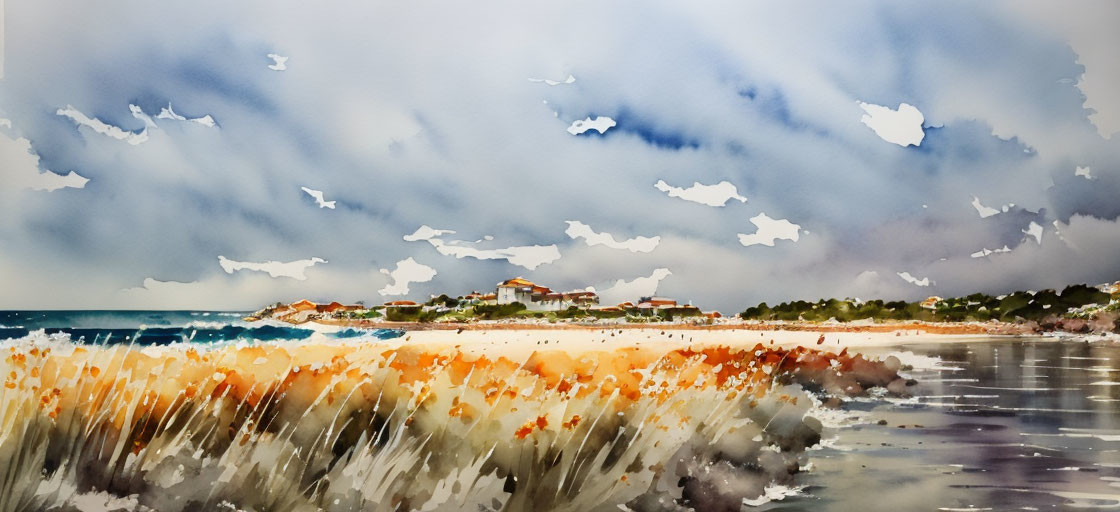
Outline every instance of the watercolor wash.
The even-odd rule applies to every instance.
[[[584,2],[547,5],[238,3],[66,3],[11,0],[0,9],[0,512],[575,511],[688,512],[767,510],[1094,510],[1120,508],[1120,90],[1120,4],[1113,2],[858,3],[633,5]]]

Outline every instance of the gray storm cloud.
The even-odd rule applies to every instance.
[[[520,274],[558,289],[610,286],[657,274],[656,292],[729,312],[760,301],[839,296],[906,298],[1120,279],[1120,201],[1119,89],[1109,85],[1120,35],[1103,21],[1120,17],[1116,3],[1084,3],[1058,12],[1042,3],[952,3],[936,6],[873,2],[813,9],[732,4],[652,4],[638,13],[623,5],[414,5],[250,2],[147,5],[119,2],[77,4],[7,2],[4,76],[0,84],[0,117],[11,121],[0,130],[3,186],[0,192],[0,308],[253,308],[264,302],[301,298],[380,301],[382,288],[422,297],[436,292],[465,293]],[[571,218],[606,233],[661,237],[649,252],[623,251],[564,233]],[[331,263],[306,267],[303,281],[251,271],[224,272],[218,256],[234,262],[297,262],[313,255]],[[800,226],[797,242],[741,245],[762,213]],[[892,143],[862,121],[865,104],[904,113],[905,136]],[[718,184],[729,192],[721,207],[674,197],[650,183],[686,189],[690,184]],[[405,241],[421,225],[455,229],[456,245]],[[431,268],[429,281],[396,279],[384,272],[411,258]],[[503,250],[555,246],[543,263],[517,266]],[[87,179],[46,190],[29,186],[36,170]],[[569,133],[574,123],[608,118],[614,126]],[[902,272],[930,281],[920,288],[897,276]]]

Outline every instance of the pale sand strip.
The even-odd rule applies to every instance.
[[[464,330],[460,332],[445,330],[408,331],[398,342],[435,347],[454,346],[467,353],[485,354],[491,356],[502,355],[516,359],[538,350],[561,349],[573,354],[590,351],[632,347],[640,347],[666,351],[690,347],[697,348],[722,345],[738,348],[750,348],[759,343],[786,347],[801,346],[826,350],[835,352],[847,348],[895,346],[900,344],[952,342],[1022,338],[1009,335],[933,334],[916,331],[864,332],[769,331],[725,329],[717,330],[644,328],[610,329],[589,329],[532,329]],[[817,344],[823,333],[824,342]]]

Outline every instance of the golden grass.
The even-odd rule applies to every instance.
[[[0,511],[37,510],[65,504],[97,492],[133,499],[136,509],[210,510],[220,506],[260,510],[581,510],[629,503],[681,470],[669,464],[686,453],[726,445],[748,454],[804,433],[772,428],[775,418],[792,414],[797,427],[820,426],[804,418],[811,401],[795,382],[848,393],[896,379],[893,369],[857,358],[799,348],[788,350],[758,346],[745,351],[723,347],[663,352],[635,349],[568,354],[561,351],[538,351],[524,361],[466,355],[453,349],[390,348],[375,343],[231,346],[205,350],[188,346],[158,348],[84,346],[28,339],[10,345],[0,367]]]

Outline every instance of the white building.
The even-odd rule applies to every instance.
[[[523,278],[519,277],[497,284],[497,304],[521,303],[528,309],[534,311],[561,311],[573,306],[587,308],[599,303],[598,295],[594,291],[582,290],[561,293],[553,292],[550,288],[538,285]]]

